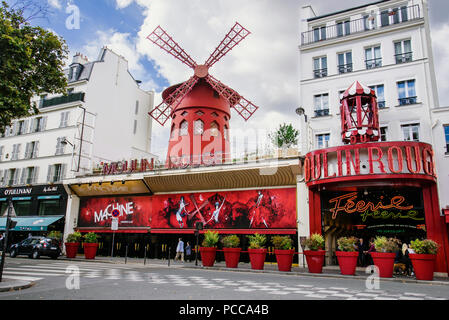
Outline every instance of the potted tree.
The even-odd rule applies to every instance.
[[[356,268],[357,264],[358,254],[356,246],[358,239],[354,237],[342,237],[337,240],[338,250],[340,251],[336,251],[336,254],[340,268],[341,274],[346,275],[355,275]]]
[[[260,234],[255,233],[254,235],[248,235],[249,243],[250,244],[248,249],[251,265],[252,270],[263,270],[267,250],[264,246],[266,242],[266,235]]]
[[[216,250],[217,250],[216,246],[219,240],[219,237],[218,232],[210,231],[210,230],[205,232],[204,237],[202,244],[202,247],[200,247],[200,251],[202,263],[204,267],[211,267],[214,265],[216,254]]]
[[[372,258],[374,263],[379,269],[379,276],[383,278],[392,278],[394,269],[394,264],[396,253],[399,249],[399,240],[392,238],[387,238],[383,236],[377,236],[374,241],[374,245],[377,252],[369,252]]]
[[[324,263],[325,253],[324,247],[325,241],[322,235],[318,234],[313,234],[303,242],[307,250],[304,250],[304,254],[305,254],[309,272],[312,273],[322,273],[322,268]]]
[[[222,244],[225,258],[226,266],[228,268],[237,268],[240,258],[241,248],[239,248],[240,242],[240,238],[236,235],[228,235],[221,239]]]
[[[414,250],[415,253],[410,253],[409,256],[412,263],[415,275],[417,280],[433,280],[436,255],[437,254],[439,245],[432,240],[428,239],[422,240],[416,239],[415,241],[411,241],[410,247]]]
[[[68,235],[65,243],[66,253],[66,257],[69,258],[75,258],[78,251],[79,246],[82,236],[80,232],[75,232]]]
[[[83,245],[85,258],[88,259],[95,259],[98,247],[98,237],[96,233],[90,232],[85,235]]]
[[[292,239],[288,236],[275,236],[270,240],[274,246],[275,250],[274,250],[276,257],[278,266],[278,270],[281,271],[290,272],[292,267],[293,257],[295,250],[293,250],[293,243]]]

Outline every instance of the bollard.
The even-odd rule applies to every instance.
[[[168,251],[168,266],[170,266],[170,255],[171,249],[169,246]]]
[[[146,260],[147,248],[145,245],[144,254],[144,265],[146,265]]]
[[[125,265],[127,262],[128,249],[128,245],[126,245],[125,256]]]

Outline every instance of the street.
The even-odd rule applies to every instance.
[[[0,300],[168,300],[178,301],[187,300],[328,300],[449,300],[448,285],[435,285],[389,281],[380,281],[378,288],[367,288],[366,281],[355,279],[327,278],[315,276],[301,276],[285,274],[237,272],[206,269],[185,267],[180,263],[172,263],[170,267],[150,260],[146,265],[130,264],[116,264],[101,262],[54,260],[43,258],[36,260],[25,258],[6,259],[4,277],[35,281],[35,285],[28,289],[20,291],[0,293]]]

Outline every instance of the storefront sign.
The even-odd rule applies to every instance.
[[[306,157],[304,163],[304,171],[305,181],[309,183],[321,180],[364,175],[398,175],[403,174],[424,175],[436,179],[434,159],[434,153],[432,147],[428,144],[417,142],[383,142],[379,143],[363,144],[337,147],[319,150],[309,153]]]

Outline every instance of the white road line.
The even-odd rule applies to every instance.
[[[327,298],[327,295],[326,295],[310,294],[308,295],[304,296],[306,297],[315,298],[321,299],[323,299]]]
[[[31,277],[21,276],[15,276],[9,275],[11,276],[4,277],[4,278],[16,280],[33,281],[38,281],[44,279],[44,278]]]
[[[18,271],[29,272],[31,271],[32,272],[38,271],[36,272],[48,272],[61,273],[65,273],[65,270],[58,270],[46,269],[28,268],[13,268],[9,267],[4,270]]]
[[[291,293],[289,292],[287,292],[275,290],[275,291],[268,292],[268,294],[281,295],[286,295]]]
[[[63,276],[64,274],[45,273],[36,273],[26,272],[8,271],[7,270],[3,272],[4,274],[21,275],[39,276]]]

